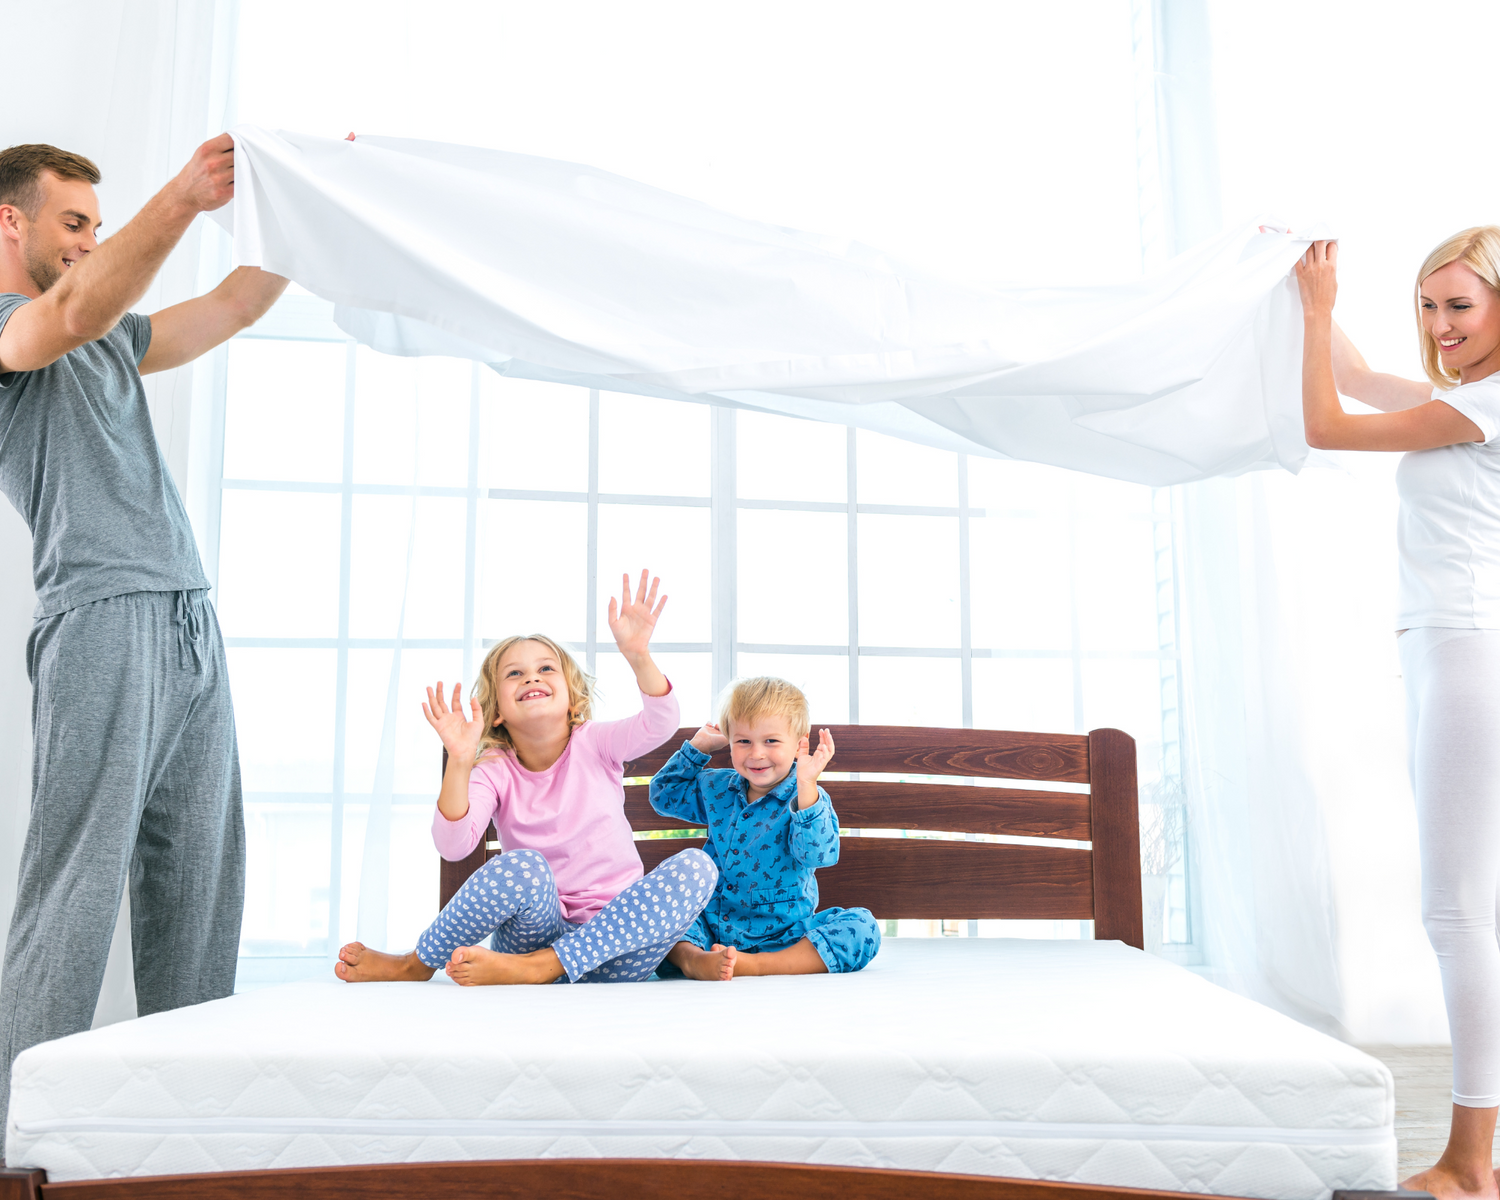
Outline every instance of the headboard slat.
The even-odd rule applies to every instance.
[[[824,782],[843,829],[902,829],[1052,838],[1086,841],[1090,839],[1090,798],[1088,794],[1045,792],[1003,788],[972,788],[957,785],[835,780]],[[657,814],[649,804],[649,785],[627,785],[625,813],[633,829],[640,831],[691,828],[692,824]]]
[[[839,864],[818,871],[819,907],[865,907],[878,918],[1089,919],[1094,916],[1091,853],[1080,849],[899,838],[845,838],[841,843]],[[644,840],[636,843],[647,872],[680,850],[704,845],[702,838]]]
[[[1088,737],[1081,735],[986,731],[959,728],[829,725],[837,749],[828,769],[835,772],[953,775],[1076,783],[1089,783]],[[626,777],[652,776],[698,730],[694,727],[682,729],[662,746],[624,765]],[[727,750],[714,757],[712,766],[730,766]],[[813,744],[821,727],[814,723]]]

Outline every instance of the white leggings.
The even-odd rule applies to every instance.
[[[1409,760],[1419,826],[1424,926],[1439,960],[1453,1049],[1453,1101],[1478,1109],[1500,1105],[1500,945],[1497,941],[1497,905],[1500,901],[1500,630],[1412,628],[1398,642],[1406,690]]]

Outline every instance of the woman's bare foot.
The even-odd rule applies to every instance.
[[[372,950],[357,942],[352,942],[341,948],[334,970],[337,976],[348,982],[387,981],[425,981],[431,978],[435,969],[422,963],[413,952],[401,956]]]
[[[550,983],[563,976],[565,972],[556,953],[549,948],[520,955],[500,953],[476,946],[456,948],[445,968],[446,973],[456,982],[464,986],[503,984],[543,984]]]
[[[672,952],[671,959],[687,978],[703,981],[728,981],[735,976],[738,951],[734,948],[715,943],[712,950],[706,951],[690,943],[679,943]]]
[[[1438,1200],[1494,1200],[1500,1193],[1494,1171],[1471,1175],[1454,1171],[1440,1159],[1437,1165],[1410,1178],[1398,1185],[1405,1190],[1431,1193]]]

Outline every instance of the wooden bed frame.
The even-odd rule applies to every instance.
[[[1094,937],[1143,948],[1135,742],[1121,730],[1098,729],[1085,736],[943,728],[844,725],[829,727],[837,750],[826,771],[862,775],[953,777],[961,781],[1002,780],[1089,785],[1087,793],[868,779],[824,781],[844,830],[899,830],[967,834],[992,834],[1091,842],[1092,849],[920,838],[844,836],[838,865],[817,872],[822,906],[866,907],[880,920],[907,918],[1010,918],[1094,920]],[[693,829],[688,823],[658,815],[649,804],[647,783],[626,785],[626,815],[636,833]],[[462,861],[441,863],[439,900],[444,906],[466,879],[500,848],[491,825],[490,838]],[[651,777],[697,730],[682,728],[665,745],[625,765],[626,779]],[[705,844],[700,837],[641,839],[636,844],[648,872],[673,853]],[[721,751],[709,765],[728,767],[728,751]]]
[[[955,729],[845,725],[831,727],[837,749],[830,772],[1087,785],[1087,792],[866,779],[825,781],[844,829],[996,834],[1091,843],[1091,848],[915,838],[845,836],[838,865],[818,872],[823,904],[868,907],[877,918],[996,918],[1092,919],[1095,937],[1143,947],[1135,743],[1122,731],[1099,728],[1086,736]],[[898,1200],[1103,1200],[1107,1197],[1180,1200],[1183,1193],[913,1171],[791,1164],[661,1159],[546,1159],[354,1166],[46,1183],[44,1172],[0,1169],[0,1200],[134,1200],[147,1197],[254,1200],[292,1195],[308,1200],[405,1197],[551,1197],[555,1200],[666,1200],[753,1196],[760,1200]],[[626,813],[638,833],[688,828],[651,810],[646,784],[626,787]],[[463,861],[442,864],[439,893],[443,902],[499,847],[491,840]],[[683,729],[660,748],[625,766],[627,778],[652,776],[695,729]],[[704,839],[696,837],[637,840],[646,869]]]

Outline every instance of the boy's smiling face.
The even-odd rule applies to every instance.
[[[776,788],[789,774],[795,761],[800,739],[794,737],[786,717],[767,716],[750,721],[735,723],[728,731],[733,769],[749,782],[749,800],[758,800]]]

